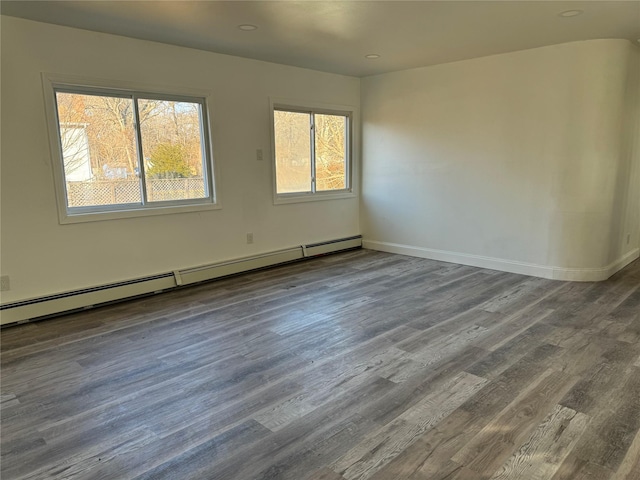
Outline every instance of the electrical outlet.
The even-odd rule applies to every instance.
[[[630,238],[631,236],[629,232],[627,235],[627,241],[626,239],[627,246],[630,242]]]
[[[9,291],[10,289],[10,278],[8,275],[4,275],[0,277],[0,291]]]
[[[254,240],[253,233],[247,233],[246,237],[247,243],[248,244],[253,244]]]
[[[256,157],[258,161],[262,161],[263,159],[263,150],[261,149],[257,149],[256,152]]]

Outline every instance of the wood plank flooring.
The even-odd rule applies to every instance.
[[[470,480],[640,480],[640,260],[603,283],[567,283],[365,250],[355,250],[48,320],[4,329],[1,333],[1,479],[117,479]]]

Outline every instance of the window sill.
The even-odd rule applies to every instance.
[[[182,213],[197,212],[211,210],[218,210],[222,208],[220,204],[208,203],[200,204],[180,205],[137,208],[123,210],[85,213],[61,213],[59,220],[60,224],[70,224],[121,219]]]
[[[329,200],[356,198],[357,195],[352,191],[339,191],[341,192],[311,193],[297,193],[277,195],[274,199],[274,205],[310,202]]]

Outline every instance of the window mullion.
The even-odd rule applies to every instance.
[[[138,161],[139,176],[141,188],[141,199],[144,206],[148,203],[147,191],[145,171],[141,133],[141,128],[139,116],[138,101],[137,95],[133,94],[132,98],[133,100],[133,104],[134,124],[136,136],[136,146]]]
[[[311,193],[316,193],[316,159],[315,136],[315,113],[311,112],[310,117],[310,151],[311,185]]]
[[[349,189],[352,185],[351,171],[352,169],[351,128],[351,115],[347,115],[349,116],[345,116],[345,129],[344,133],[345,143],[344,147],[345,151],[345,182],[344,187]]]

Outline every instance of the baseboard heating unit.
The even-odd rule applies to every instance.
[[[0,305],[0,325],[4,326],[83,309],[130,298],[161,292],[187,285],[218,279],[228,276],[338,252],[362,247],[362,237],[358,235],[350,237],[307,245],[303,245],[243,258],[191,268],[115,283],[20,301]]]

